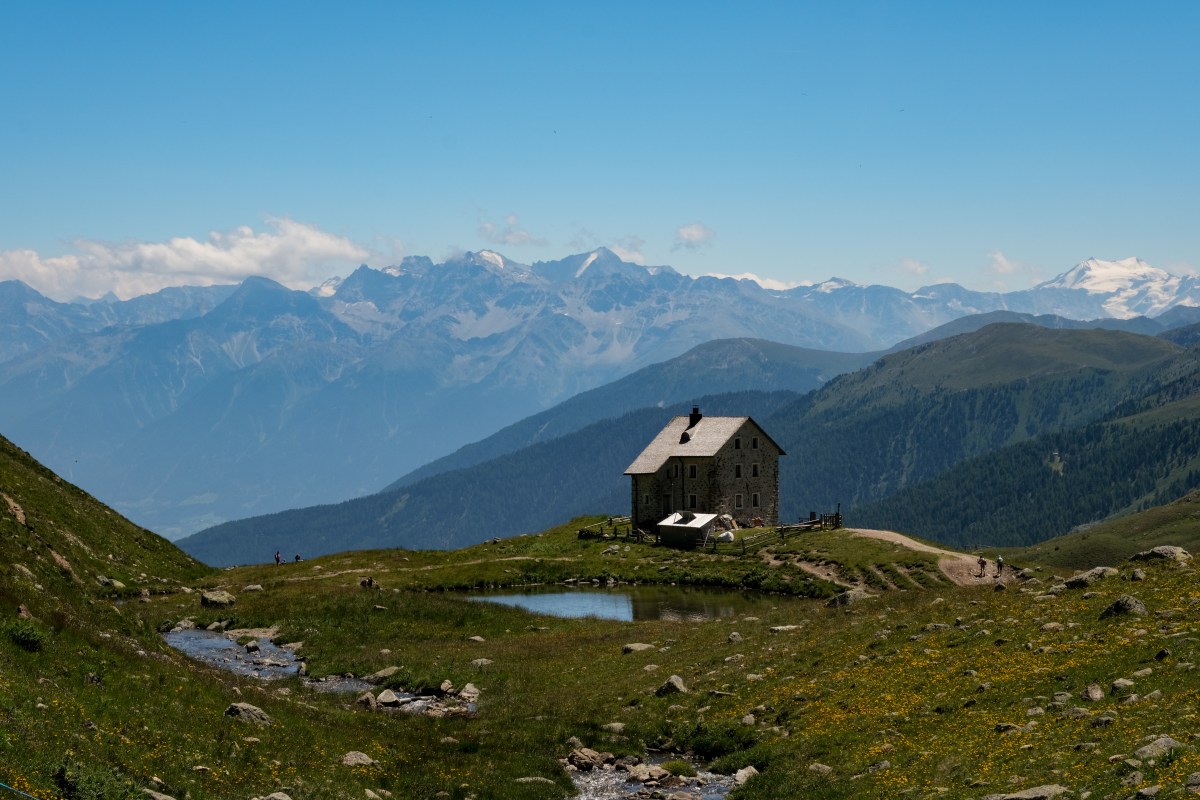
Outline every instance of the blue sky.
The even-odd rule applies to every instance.
[[[493,249],[525,264],[607,246],[645,264],[669,264],[688,274],[755,274],[787,285],[839,277],[908,288],[949,279],[975,289],[1020,289],[1063,272],[1082,259],[1138,257],[1178,275],[1200,268],[1200,56],[1195,45],[1200,5],[1193,3],[1018,2],[676,3],[62,3],[4,3],[0,15],[0,279],[19,278],[54,297],[132,295],[179,283],[231,282],[257,272],[302,289],[363,262],[381,267],[411,253],[442,259],[459,250]]]

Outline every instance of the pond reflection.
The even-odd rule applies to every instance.
[[[469,600],[497,603],[522,608],[533,613],[568,618],[593,618],[623,621],[657,620],[694,622],[743,615],[779,600],[760,594],[730,590],[696,589],[668,586],[640,586],[609,589],[589,588],[571,589],[545,588],[516,592],[509,590],[493,593],[478,593],[468,596]]]

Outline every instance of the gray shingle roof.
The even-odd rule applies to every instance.
[[[714,456],[747,422],[751,422],[758,431],[762,429],[747,416],[728,417],[718,416],[704,416],[693,428],[688,428],[689,416],[684,415],[674,417],[626,470],[624,474],[653,474],[666,463],[669,458],[677,456],[692,457]],[[681,435],[686,431],[689,435],[689,441],[681,443]]]

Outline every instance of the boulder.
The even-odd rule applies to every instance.
[[[389,666],[369,675],[364,676],[363,680],[372,683],[380,683],[396,674],[401,669],[396,666]]]
[[[671,675],[656,691],[656,695],[660,697],[678,693],[687,694],[688,690],[681,677],[677,675]]]
[[[264,726],[272,724],[272,720],[262,709],[248,703],[239,702],[230,704],[225,710],[224,715],[236,718],[242,721]]]
[[[226,607],[232,605],[236,600],[235,596],[224,590],[208,590],[201,593],[201,603],[203,606],[222,607]]]
[[[376,711],[378,706],[375,696],[369,692],[365,692],[356,699],[356,704],[361,706],[370,711]]]
[[[654,645],[646,643],[631,643],[623,645],[622,650],[623,654],[627,654],[654,649]]]
[[[350,751],[343,755],[341,759],[341,764],[349,766],[375,766],[378,762],[363,752],[357,751]]]
[[[1163,736],[1135,751],[1135,756],[1140,759],[1144,760],[1160,758],[1184,746],[1183,744],[1168,736]]]
[[[1103,566],[1099,566],[1085,572],[1076,574],[1065,581],[1066,586],[1070,588],[1085,588],[1105,578],[1114,577],[1119,574],[1115,568]]]
[[[752,766],[748,766],[738,770],[735,774],[734,779],[735,785],[739,786],[743,785],[755,776],[759,774],[756,768]]]
[[[1066,787],[1056,784],[1038,786],[1013,793],[993,795],[987,795],[983,800],[1051,800],[1065,794],[1070,794],[1071,790]]]
[[[1137,616],[1142,616],[1147,613],[1147,609],[1145,605],[1141,600],[1129,595],[1122,595],[1101,613],[1101,618],[1130,614]]]
[[[572,751],[567,758],[568,764],[581,771],[589,771],[601,767],[609,760],[613,758],[612,754],[601,753],[590,748],[580,747]]]
[[[628,765],[626,769],[632,779],[644,783],[652,781],[657,782],[661,781],[670,776],[669,772],[658,765],[644,764]]]
[[[826,602],[826,607],[835,607],[853,605],[872,596],[863,589],[854,588],[843,591]]]
[[[258,584],[251,584],[246,586],[241,590],[244,592],[259,592],[263,591],[262,585]]]
[[[1130,560],[1140,560],[1144,561],[1157,560],[1171,560],[1180,563],[1184,563],[1190,561],[1192,557],[1189,552],[1180,547],[1163,545],[1153,548],[1150,550],[1141,552],[1131,557]]]

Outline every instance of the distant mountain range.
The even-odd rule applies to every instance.
[[[1172,276],[1138,261],[1088,261],[1033,289],[1006,294],[973,292],[949,283],[909,292],[836,280],[783,291],[767,290],[753,281],[684,276],[671,268],[634,265],[605,249],[525,266],[492,252],[467,253],[439,264],[417,256],[382,270],[365,267],[304,294],[258,277],[236,286],[173,289],[123,302],[55,303],[16,281],[0,283],[0,430],[49,466],[141,524],[174,538],[224,521],[374,493],[433,461],[564,401],[717,339],[752,339],[828,353],[787,376],[789,390],[806,391],[900,343],[974,314],[1000,314],[1006,319],[1051,315],[1041,322],[1064,328],[1098,317],[1098,324],[1153,334],[1191,322],[1200,296],[1195,279]],[[752,354],[742,367],[699,380],[685,363],[674,378],[658,373],[576,401],[596,419],[660,402],[667,405],[718,392],[781,388],[767,365],[756,375]],[[531,443],[558,430],[550,417],[512,430],[509,447]],[[499,455],[483,448],[467,459]]]

